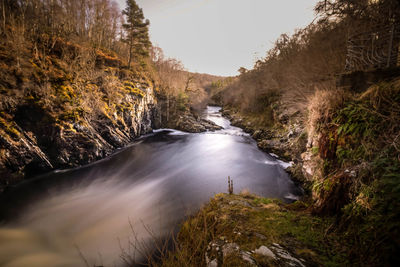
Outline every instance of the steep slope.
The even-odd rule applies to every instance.
[[[47,51],[36,50],[28,41],[19,54],[14,53],[11,43],[4,40],[0,47],[0,86],[0,167],[1,187],[53,169],[70,167],[86,164],[111,154],[115,149],[126,145],[141,134],[151,131],[156,113],[156,100],[154,94],[155,87],[146,68],[138,69],[128,69],[114,53],[84,45],[68,42],[58,38],[43,36],[41,42]],[[52,44],[47,46],[43,43]]]

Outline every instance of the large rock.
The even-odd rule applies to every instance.
[[[185,132],[196,133],[208,131],[214,131],[222,129],[222,127],[217,125],[213,122],[205,119],[198,118],[196,119],[192,114],[188,113],[187,114],[181,115],[180,115],[176,121],[174,128]]]

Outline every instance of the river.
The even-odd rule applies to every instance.
[[[166,235],[176,228],[180,221],[198,208],[216,193],[227,192],[227,176],[233,179],[235,194],[245,189],[262,196],[291,201],[301,195],[301,189],[295,186],[283,168],[286,164],[259,150],[254,140],[239,128],[231,126],[228,120],[222,117],[218,107],[208,107],[204,113],[206,118],[225,128],[219,131],[193,134],[167,129],[156,130],[151,134],[142,137],[128,147],[118,151],[108,158],[87,166],[64,171],[55,171],[23,183],[0,196],[0,266],[76,266],[95,265],[118,266],[123,265],[120,256],[123,250],[131,254],[128,243],[136,237],[140,240],[150,240],[149,228],[158,236]]]

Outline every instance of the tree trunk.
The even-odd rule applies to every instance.
[[[170,110],[169,103],[169,95],[167,92],[167,106],[166,119],[167,123],[169,120],[169,108]]]
[[[132,52],[133,42],[132,37],[130,38],[129,49],[129,53],[128,68],[132,67],[131,66]]]

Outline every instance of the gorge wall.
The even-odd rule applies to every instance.
[[[135,103],[133,96],[127,95],[123,98],[128,103],[134,103],[131,109],[123,110],[108,117],[102,117],[91,119],[83,117],[81,121],[72,123],[65,127],[57,123],[56,119],[44,109],[39,106],[23,104],[16,107],[15,122],[13,128],[15,135],[0,135],[1,151],[0,166],[2,177],[2,182],[6,184],[13,181],[6,178],[10,177],[18,180],[23,177],[30,177],[53,169],[74,167],[86,164],[105,157],[110,154],[117,148],[123,147],[132,142],[135,138],[152,130],[152,119],[156,112],[156,101],[151,87],[143,88],[144,96]]]
[[[154,124],[159,124],[159,119],[154,81],[146,68],[125,68],[120,59],[112,52],[85,47],[54,38],[54,44],[46,53],[36,52],[27,42],[25,52],[17,58],[11,51],[7,51],[7,44],[0,46],[2,67],[0,73],[0,188],[54,169],[63,169],[83,165],[105,157],[117,149],[131,143],[136,137],[151,131]]]

